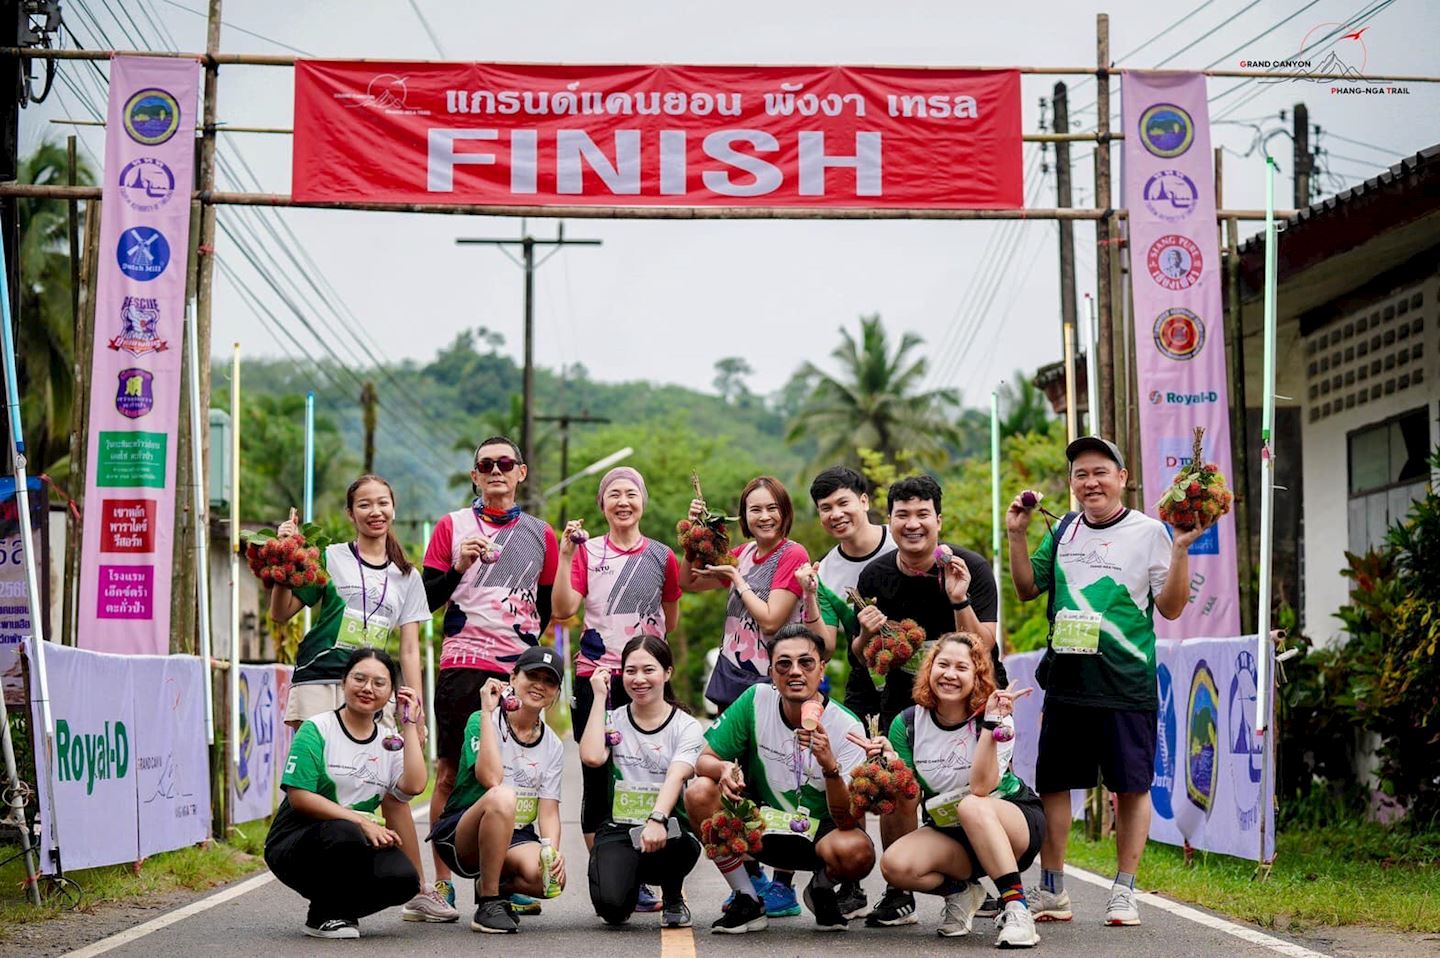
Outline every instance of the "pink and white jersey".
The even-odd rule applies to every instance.
[[[720,655],[705,694],[713,702],[722,707],[727,706],[750,686],[768,680],[769,659],[766,641],[769,637],[745,608],[737,590],[732,587],[729,593]],[[737,568],[746,585],[762,600],[767,601],[774,590],[787,590],[798,596],[795,608],[785,624],[801,622],[804,616],[803,589],[795,575],[796,569],[808,562],[808,553],[801,544],[786,540],[763,559],[757,556],[757,546],[753,541],[731,551],[738,559]]]
[[[572,562],[571,579],[573,588],[584,596],[584,629],[581,635],[576,660],[576,676],[590,676],[599,666],[618,674],[623,647],[635,636],[645,634],[665,638],[666,626],[662,603],[676,601],[680,597],[679,566],[674,554],[666,545],[645,537],[630,551],[618,551],[606,536],[588,539],[576,552]]]
[[[452,512],[440,520],[427,550],[425,564],[427,568],[448,569],[465,538],[479,535],[490,539],[501,548],[500,560],[492,565],[477,561],[466,570],[451,596],[444,615],[440,668],[470,668],[509,673],[521,652],[538,642],[540,625],[537,601],[539,587],[553,585],[558,559],[558,545],[553,530],[541,520],[523,513],[512,522],[500,526],[480,518],[472,508]]]

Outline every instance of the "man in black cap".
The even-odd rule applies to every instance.
[[[1023,492],[1011,503],[1006,518],[1012,579],[1021,600],[1050,595],[1051,634],[1036,680],[1046,689],[1035,781],[1045,807],[1048,829],[1041,853],[1042,885],[1031,902],[1036,920],[1071,920],[1070,900],[1063,883],[1064,859],[1071,818],[1070,790],[1094,787],[1098,777],[1117,797],[1117,873],[1107,906],[1106,925],[1139,925],[1133,880],[1148,835],[1157,723],[1154,611],[1175,620],[1189,602],[1188,550],[1206,527],[1171,531],[1157,519],[1123,506],[1122,497],[1128,476],[1120,450],[1110,441],[1092,436],[1077,439],[1067,446],[1071,491],[1081,510],[1065,514],[1047,533],[1033,556],[1028,553],[1026,533],[1039,497],[1032,491]]]

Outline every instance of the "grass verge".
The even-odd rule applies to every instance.
[[[1195,852],[1193,865],[1185,866],[1182,849],[1150,841],[1141,862],[1140,887],[1272,929],[1295,932],[1311,926],[1366,925],[1398,931],[1433,931],[1440,926],[1440,833],[1412,834],[1401,827],[1387,828],[1374,823],[1364,822],[1320,828],[1279,831],[1276,858],[1269,879],[1256,881],[1256,864],[1227,856]],[[1069,862],[1102,875],[1113,875],[1115,867],[1114,838],[1089,843],[1078,824],[1070,837]]]

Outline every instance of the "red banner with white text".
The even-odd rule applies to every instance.
[[[1022,206],[1020,81],[1018,71],[966,71],[899,68],[520,65],[301,60],[297,62],[292,196],[302,202],[434,203],[521,206],[571,205],[798,208],[1002,208]]]

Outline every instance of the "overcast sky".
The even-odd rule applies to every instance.
[[[802,359],[822,359],[860,314],[879,312],[893,332],[912,331],[924,337],[940,385],[959,387],[971,404],[981,404],[997,380],[1059,358],[1057,231],[1051,223],[819,222],[664,222],[587,220],[568,223],[567,236],[602,238],[603,247],[567,249],[537,273],[537,362],[548,367],[581,360],[598,380],[652,379],[709,387],[710,373],[685,375],[697,358],[742,355],[753,365],[755,391],[777,390]],[[1189,17],[1122,65],[1194,69],[1293,56],[1314,27],[1378,9],[1363,36],[1366,73],[1440,74],[1440,5],[1419,0],[1211,0],[1169,5],[1121,0],[1098,7],[1073,2],[975,3],[734,0],[722,5],[650,0],[608,4],[535,0],[520,4],[416,0],[440,50],[407,0],[231,0],[221,48],[228,52],[292,52],[239,30],[253,31],[314,56],[582,63],[1070,65],[1093,64],[1095,12],[1110,13],[1112,51],[1117,60],[1185,16]],[[521,271],[495,249],[454,246],[456,236],[518,236],[519,220],[292,209],[271,214],[287,223],[387,359],[427,359],[461,329],[482,324],[502,333],[518,358],[521,343]],[[1214,125],[1214,143],[1226,147],[1223,207],[1263,206],[1262,166],[1254,125],[1269,133],[1298,99],[1308,103],[1311,122],[1343,138],[1322,136],[1325,194],[1359,182],[1408,154],[1440,141],[1440,95],[1435,86],[1411,85],[1409,95],[1345,97],[1330,94],[1328,84],[1283,83],[1249,87],[1211,103]],[[65,0],[66,18],[85,47],[102,46],[95,22],[123,49],[126,29],[150,48],[204,49],[203,0],[123,0]],[[290,127],[293,72],[283,68],[224,67],[218,96],[222,120],[239,125]],[[55,96],[22,112],[22,149],[70,130],[49,120],[87,115],[77,90],[99,105],[99,78],[88,64],[66,61]],[[250,356],[282,354],[229,279],[217,285],[214,343],[217,354],[238,338]],[[290,190],[290,137],[229,134],[221,137],[221,154],[253,168],[266,192]],[[285,309],[223,236],[217,254],[278,314]],[[1025,131],[1034,131],[1055,78],[1023,77]],[[1079,295],[1094,288],[1093,234],[1077,227]],[[1290,142],[1279,135],[1269,141],[1286,176],[1276,194],[1289,198]],[[1076,163],[1077,205],[1091,204],[1089,157]],[[1094,83],[1072,78],[1071,108],[1093,104]],[[99,129],[79,128],[97,167],[104,150]],[[1053,174],[1031,205],[1054,206]],[[535,236],[554,235],[555,220],[530,219]],[[1357,69],[1359,52],[1352,40],[1336,50]],[[1211,79],[1212,98],[1238,81]],[[308,334],[298,331],[308,350],[324,355]],[[1094,107],[1075,117],[1093,129]],[[221,221],[243,228],[234,210]]]

